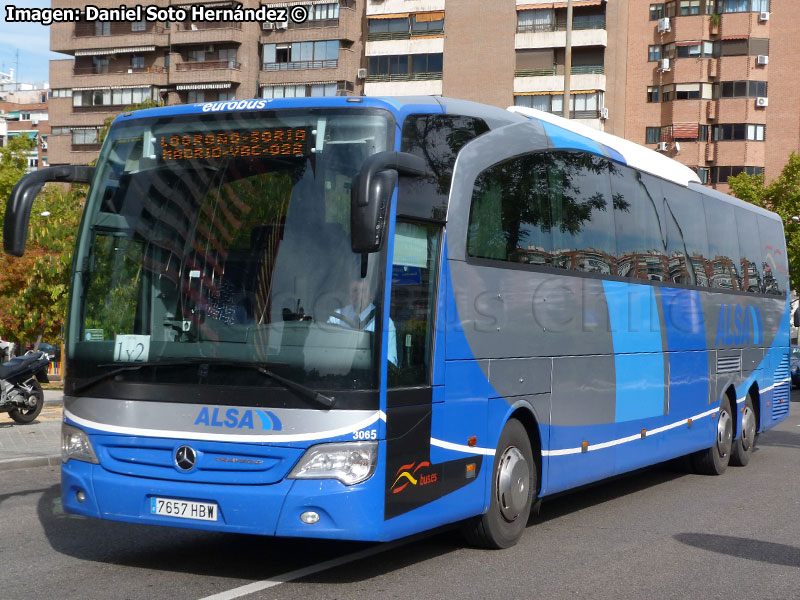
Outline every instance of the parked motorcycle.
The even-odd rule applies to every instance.
[[[44,394],[40,383],[48,383],[47,367],[52,357],[41,351],[30,351],[23,356],[14,358],[0,366],[0,412],[8,412],[10,417],[18,423],[25,424],[32,422],[41,412],[44,402]]]

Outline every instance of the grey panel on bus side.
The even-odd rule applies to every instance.
[[[550,393],[550,382],[552,362],[551,358],[520,358],[518,359],[502,359],[489,361],[489,382],[501,397],[507,398],[517,396]]]

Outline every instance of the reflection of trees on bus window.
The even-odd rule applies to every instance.
[[[403,214],[444,220],[454,164],[458,153],[465,144],[489,130],[488,126],[483,120],[472,117],[429,114],[425,115],[411,115],[405,119],[402,131],[401,150],[425,159],[430,176],[423,178],[400,178],[399,210]]]
[[[468,252],[473,256],[608,274],[615,273],[616,253],[614,230],[614,212],[629,210],[629,202],[620,194],[612,194],[609,175],[619,167],[605,157],[579,152],[541,152],[514,158],[489,168],[477,178],[474,189],[469,231]]]

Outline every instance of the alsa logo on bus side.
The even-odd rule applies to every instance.
[[[202,426],[232,429],[243,429],[269,431],[282,431],[282,422],[273,412],[256,409],[239,410],[235,408],[223,409],[216,407],[203,407],[199,412],[193,424]]]
[[[267,100],[241,100],[239,101],[226,101],[203,104],[202,109],[203,112],[214,112],[230,110],[245,110],[264,109],[267,105]]]
[[[751,306],[732,305],[722,304],[720,308],[715,345],[719,346],[763,343],[763,329],[760,311],[757,307]]]

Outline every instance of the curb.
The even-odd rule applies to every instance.
[[[61,455],[49,455],[51,456],[29,457],[0,460],[0,471],[6,471],[18,469],[46,466],[59,466],[61,462]]]

